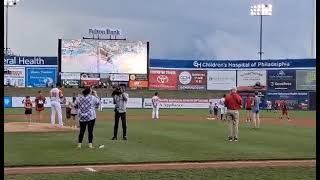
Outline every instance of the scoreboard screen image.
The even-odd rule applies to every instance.
[[[70,72],[93,73],[112,73],[135,74],[147,74],[148,58],[148,47],[147,42],[137,41],[109,40],[80,39],[79,39],[62,39],[60,47],[61,57],[61,72]]]

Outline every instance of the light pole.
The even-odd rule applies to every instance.
[[[9,7],[12,7],[17,5],[17,3],[21,0],[4,0],[4,6],[6,9],[6,33],[5,31],[6,36],[5,45],[6,43],[5,48],[5,55],[9,54],[8,53],[8,48],[9,50],[8,45],[8,13]]]
[[[255,4],[257,5],[252,5],[250,9],[250,15],[253,16],[260,16],[260,51],[258,52],[260,56],[260,60],[262,60],[262,53],[263,55],[262,48],[262,22],[263,16],[271,16],[272,14],[272,5],[270,4]]]

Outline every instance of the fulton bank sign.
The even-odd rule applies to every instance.
[[[5,56],[4,59],[4,66],[56,66],[58,65],[57,58],[58,57],[40,57],[22,56]]]
[[[92,35],[102,35],[102,36],[104,35],[119,36],[121,35],[121,31],[118,29],[102,28],[90,28],[89,30],[89,34]]]

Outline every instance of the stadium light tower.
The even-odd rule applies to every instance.
[[[9,7],[12,7],[17,5],[20,0],[4,0],[4,6],[6,9],[6,30],[5,35],[6,33],[6,37],[5,44],[6,42],[5,51],[5,55],[9,54],[8,53],[8,48],[9,50],[8,45],[8,13]]]
[[[253,16],[260,16],[260,51],[258,52],[260,56],[260,60],[262,60],[262,53],[263,55],[262,48],[262,20],[263,16],[271,16],[272,14],[272,5],[270,4],[254,4],[256,5],[252,5],[250,9],[250,15]]]

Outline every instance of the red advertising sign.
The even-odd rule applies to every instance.
[[[177,88],[177,71],[173,70],[150,70],[149,77],[149,88],[152,89],[161,89],[172,90],[176,90]]]
[[[130,80],[129,82],[129,86],[131,89],[144,88],[148,88],[148,83],[147,79],[146,81]]]
[[[205,71],[179,71],[178,74],[178,89],[187,89],[204,90],[206,89],[207,81],[207,72]]]
[[[100,79],[99,74],[91,73],[82,73],[81,76],[81,87],[95,86],[99,85],[99,83]]]

